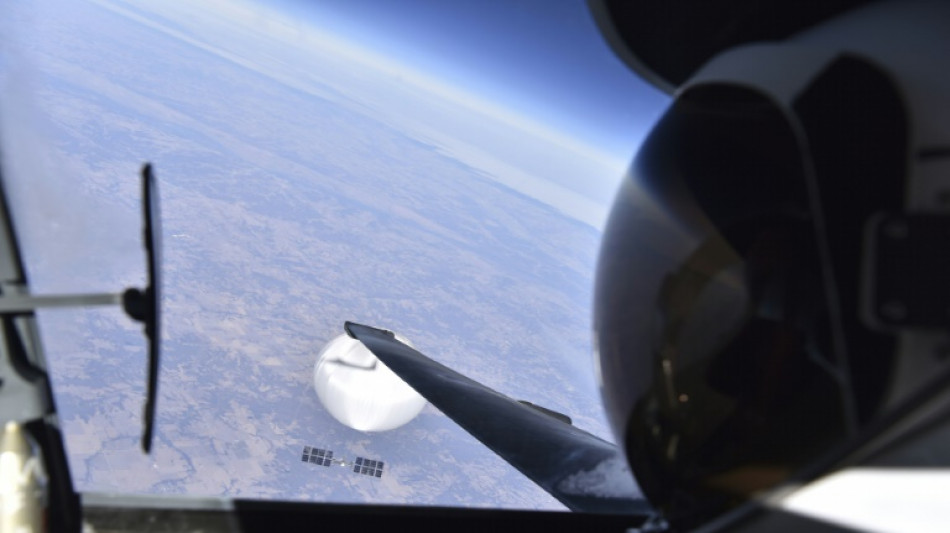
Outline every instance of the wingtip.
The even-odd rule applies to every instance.
[[[376,333],[395,338],[394,332],[384,329],[370,326],[349,321],[344,321],[344,331],[351,338],[359,340],[358,336],[354,331],[354,327],[364,329],[371,333]]]

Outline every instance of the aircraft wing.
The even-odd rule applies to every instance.
[[[344,328],[350,336],[359,340],[382,362],[436,407],[489,448],[573,511],[600,513],[633,514],[647,514],[651,509],[636,486],[625,459],[617,447],[544,412],[503,395],[450,369],[397,340],[392,332],[354,323],[346,322]]]

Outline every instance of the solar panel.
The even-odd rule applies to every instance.
[[[314,448],[305,445],[301,458],[302,462],[306,462],[320,466],[329,466],[332,464],[333,452],[329,450]]]
[[[381,477],[383,466],[383,462],[381,461],[372,460],[359,457],[355,460],[353,472],[377,478]]]

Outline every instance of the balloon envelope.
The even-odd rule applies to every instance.
[[[359,341],[343,334],[330,341],[319,354],[314,369],[314,386],[321,402],[334,418],[348,427],[362,431],[385,431],[404,425],[417,416],[427,401],[381,362]],[[410,346],[406,339],[397,334],[396,339]]]

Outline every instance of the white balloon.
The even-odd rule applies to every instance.
[[[314,386],[320,401],[335,419],[349,427],[362,431],[386,431],[402,426],[416,417],[426,404],[426,400],[381,362],[359,341],[343,334],[330,341],[319,354],[314,369]],[[396,339],[411,346],[409,341],[397,334]]]

